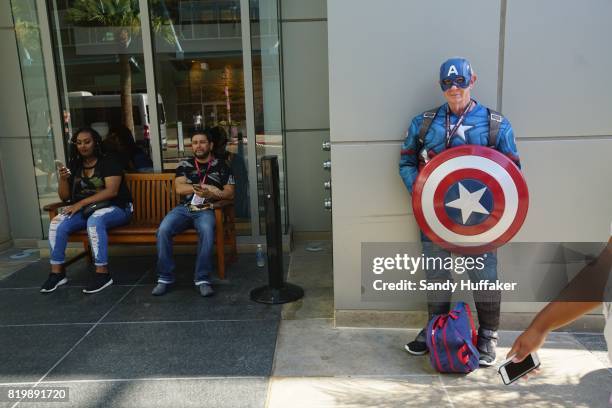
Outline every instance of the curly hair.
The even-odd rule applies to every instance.
[[[76,146],[76,141],[79,134],[84,133],[88,133],[91,135],[94,142],[94,151],[93,155],[98,158],[103,157],[102,144],[102,138],[98,132],[94,129],[89,127],[84,127],[77,130],[72,136],[70,140],[69,153],[69,167],[82,167],[83,159],[81,155],[80,155]]]

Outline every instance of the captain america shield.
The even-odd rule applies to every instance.
[[[414,184],[412,202],[415,217],[423,233],[438,245],[452,252],[463,254],[479,254],[490,251],[509,241],[520,229],[526,217],[529,203],[529,197],[527,185],[520,170],[508,157],[491,148],[473,145],[466,145],[448,149],[433,157],[418,174]]]

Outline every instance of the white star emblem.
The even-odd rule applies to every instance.
[[[446,204],[449,207],[459,209],[461,210],[462,220],[463,224],[465,224],[473,212],[484,214],[491,214],[480,204],[480,200],[486,190],[486,186],[475,192],[471,193],[459,182],[459,193],[460,197],[458,199]]]
[[[475,126],[469,125],[460,125],[457,130],[455,134],[456,135],[463,139],[465,141],[466,141],[465,132],[466,131],[474,127]],[[455,125],[450,125],[453,126]]]

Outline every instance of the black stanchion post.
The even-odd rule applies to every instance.
[[[284,282],[283,266],[282,225],[280,210],[279,171],[277,156],[264,156],[261,160],[261,164],[263,179],[263,190],[265,210],[268,269],[269,279],[269,285],[253,289],[250,294],[251,299],[257,302],[271,304],[279,304],[291,302],[302,298],[304,293],[301,287]]]

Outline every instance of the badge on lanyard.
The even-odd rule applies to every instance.
[[[203,187],[206,181],[207,176],[209,172],[213,159],[214,158],[210,157],[207,168],[202,178],[201,172],[198,161],[194,158],[195,165],[197,170],[200,181],[199,185]],[[201,197],[194,193],[192,197],[191,204],[195,206],[200,206],[204,204],[206,200],[206,197]]]
[[[466,107],[458,119],[456,123],[451,130],[450,120],[450,116],[449,109],[447,109],[446,116],[445,128],[446,132],[446,148],[450,147],[451,140],[461,126],[467,114],[472,106],[473,102],[471,99],[470,102]]]

